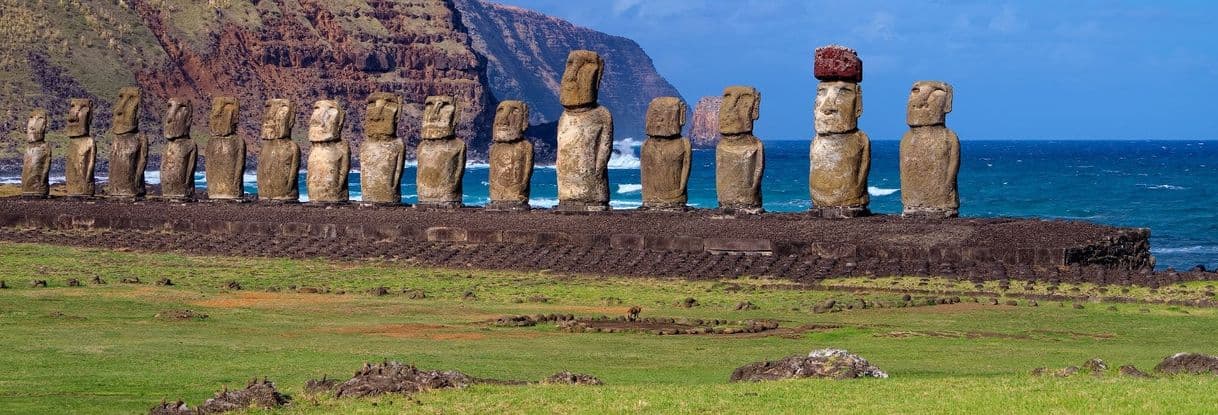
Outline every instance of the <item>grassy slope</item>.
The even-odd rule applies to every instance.
[[[1029,377],[1026,372],[1037,366],[1062,367],[1100,356],[1114,365],[1133,363],[1147,371],[1163,356],[1180,351],[1218,352],[1218,338],[1210,335],[1218,320],[1216,310],[1152,306],[1091,304],[1081,311],[1054,303],[1036,307],[957,305],[812,314],[809,306],[826,298],[851,296],[826,292],[759,289],[764,280],[736,280],[746,289],[729,292],[723,283],[628,279],[597,279],[539,274],[434,270],[396,264],[195,257],[0,243],[0,277],[16,288],[0,292],[0,368],[0,413],[126,413],[143,411],[162,398],[184,398],[194,406],[223,384],[238,386],[252,376],[268,376],[297,400],[286,413],[513,412],[808,412],[1073,412],[1206,412],[1218,404],[1218,378],[1192,376],[1155,380]],[[392,358],[435,369],[457,369],[478,377],[536,380],[562,369],[596,374],[609,386],[581,388],[552,386],[487,387],[350,401],[304,396],[303,381],[324,374],[343,379],[363,362]],[[847,327],[795,336],[742,338],[558,332],[548,324],[530,328],[496,328],[482,322],[507,313],[569,312],[579,315],[620,314],[631,304],[643,305],[645,316],[782,319],[785,327],[806,323],[840,323]],[[861,354],[891,374],[891,379],[838,382],[809,380],[750,384],[726,384],[731,369],[748,362],[798,353],[821,347],[842,347]],[[400,295],[266,293],[266,286],[321,286],[358,293],[375,286],[423,289],[429,298],[414,301]],[[156,312],[184,307],[210,314],[207,320],[176,322],[153,319]],[[66,278],[90,279],[95,274],[110,282],[107,286],[65,287]],[[755,311],[733,311],[734,304],[747,298],[762,308]],[[216,287],[235,278],[247,289],[230,293]],[[178,286],[159,288],[146,283],[162,277],[171,277]],[[689,310],[674,305],[689,295],[703,304]],[[49,279],[50,289],[26,288],[31,278]],[[517,302],[538,293],[551,298],[549,303]],[[117,284],[123,276],[138,276],[145,285]],[[467,289],[479,297],[471,302],[459,299]],[[892,300],[897,294],[879,294],[873,300]],[[889,337],[892,332],[914,332],[908,337]]]

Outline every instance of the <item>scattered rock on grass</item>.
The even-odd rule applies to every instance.
[[[387,361],[377,365],[365,364],[363,368],[356,372],[353,378],[337,386],[335,393],[335,397],[361,397],[374,396],[389,393],[407,394],[426,390],[450,388],[463,388],[473,383],[473,379],[459,371],[442,371],[420,370],[412,365],[408,365],[395,361]]]
[[[187,309],[181,309],[177,310],[169,310],[158,313],[154,316],[157,319],[174,321],[197,320],[204,320],[208,318],[207,314],[200,313]]]
[[[32,280],[30,284],[31,288],[44,288],[48,286],[48,284],[46,280]]]
[[[562,371],[548,377],[543,380],[542,383],[549,384],[589,385],[603,385],[602,381],[592,375],[575,373],[568,371]]]
[[[174,402],[169,402],[163,401],[149,410],[149,415],[195,415],[198,413],[191,409],[181,400]]]
[[[225,286],[228,290],[234,290],[232,291],[242,290],[242,286],[238,281],[232,280],[233,281],[228,281]]]
[[[1149,378],[1150,375],[1138,369],[1132,365],[1123,365],[1118,369],[1118,373],[1123,376],[1139,378]]]
[[[79,279],[75,278],[69,278],[66,282],[67,286],[72,287],[79,287],[83,286],[83,285]]]
[[[161,286],[172,286],[175,284],[168,278],[160,278],[156,283],[156,285]]]
[[[496,319],[492,324],[496,326],[511,327],[525,327],[537,325],[537,320],[527,315],[518,315],[516,316],[504,316]]]
[[[1083,363],[1083,364],[1081,369],[1090,373],[1094,375],[1101,375],[1105,374],[1109,367],[1106,362],[1101,359],[1097,358],[1093,358]]]
[[[462,300],[476,300],[477,298],[476,294],[472,291],[465,291],[462,295]]]
[[[273,383],[264,378],[260,381],[256,379],[252,380],[244,389],[231,391],[226,388],[216,393],[214,397],[207,400],[198,408],[198,413],[219,413],[253,408],[270,409],[282,406],[290,401],[290,397],[282,394],[277,391]]]
[[[738,311],[755,310],[759,309],[759,307],[751,302],[746,300],[737,304],[734,309]]]
[[[1218,374],[1218,356],[1214,356],[1196,353],[1178,353],[1165,358],[1153,369],[1157,372],[1169,374]]]
[[[751,363],[736,369],[729,378],[731,382],[748,381],[762,381],[795,378],[823,378],[839,380],[864,377],[887,378],[887,374],[860,356],[838,349],[822,349],[813,351],[806,356],[800,355],[790,356],[777,361],[766,361]]]
[[[139,278],[137,277],[125,277],[120,280],[121,283],[130,284],[140,284],[141,282]]]
[[[691,297],[686,297],[679,305],[684,308],[690,308],[699,306],[699,302],[695,299]]]
[[[380,286],[369,290],[369,294],[375,296],[384,296],[389,294],[388,288],[384,286]]]
[[[409,299],[422,299],[426,298],[425,292],[423,290],[415,289],[404,289],[402,293],[406,294]]]
[[[313,379],[307,380],[304,389],[307,394],[318,394],[332,392],[338,385],[338,380],[334,379],[330,379],[323,375],[322,379]]]
[[[99,275],[96,275],[92,278],[91,283],[97,285],[102,285],[106,284],[106,281],[102,279]]]
[[[4,280],[0,280],[0,289],[7,289],[9,288]]]

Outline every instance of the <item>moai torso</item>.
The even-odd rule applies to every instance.
[[[244,195],[244,179],[246,155],[246,145],[244,140],[237,135],[236,129],[239,113],[239,102],[233,97],[215,97],[213,101],[209,117],[210,137],[205,148],[206,175],[208,198],[214,200],[241,200]]]
[[[192,106],[189,100],[174,97],[169,99],[163,130],[166,142],[161,159],[161,185],[162,197],[167,200],[182,201],[193,200],[195,191],[195,181],[194,177],[197,159],[197,145],[190,136],[190,129],[192,118]]]
[[[320,204],[343,203],[349,201],[348,177],[350,170],[350,148],[347,142],[341,139],[344,115],[337,102],[330,100],[323,100],[315,102],[309,125],[309,139],[311,143],[307,168],[307,188],[310,203]]]
[[[70,99],[67,120],[66,133],[69,138],[65,156],[66,195],[72,197],[91,197],[95,195],[94,173],[96,153],[94,139],[90,134],[90,130],[92,118],[92,101],[88,99]]]
[[[608,162],[612,152],[613,138],[613,125],[610,111],[597,103],[599,86],[604,63],[594,51],[575,50],[569,54],[560,89],[560,100],[565,109],[559,119],[557,131],[557,157],[556,164],[559,210],[586,211],[607,210],[609,199]]]
[[[809,188],[812,202],[814,206],[812,212],[820,216],[833,218],[863,216],[869,214],[869,196],[867,188],[870,165],[870,141],[866,134],[858,129],[858,119],[862,113],[861,83],[862,77],[862,63],[854,50],[839,46],[828,46],[816,49],[815,75],[819,80],[814,113],[814,121],[817,136],[812,142],[810,153]]]
[[[818,135],[813,141],[810,152],[811,168],[809,181],[813,204],[818,207],[866,207],[869,203],[869,195],[867,191],[867,179],[870,160],[870,142],[866,134],[857,130],[850,133],[840,134]]]
[[[51,145],[45,141],[45,134],[48,122],[47,113],[41,109],[35,109],[31,114],[27,123],[26,136],[26,146],[23,157],[22,180],[22,196],[29,198],[45,198],[49,196],[49,172],[51,161]]]
[[[108,165],[109,183],[107,190],[107,197],[124,198],[139,198],[145,196],[144,173],[147,161],[148,141],[146,136],[138,130],[140,97],[140,89],[133,87],[124,87],[120,91],[113,110],[111,149]]]
[[[402,107],[401,99],[396,95],[377,91],[368,97],[364,123],[365,140],[361,143],[359,156],[361,175],[361,189],[363,203],[396,205],[401,203],[401,178],[404,165],[404,143],[397,135],[397,119]]]
[[[642,145],[640,160],[643,208],[652,209],[684,209],[687,201],[687,186],[690,169],[692,147],[689,140],[681,136],[681,132],[687,112],[684,102],[675,97],[661,97],[653,100],[649,106],[646,123],[648,138]]]
[[[760,213],[762,209],[761,181],[764,173],[764,149],[760,140],[752,134],[754,120],[759,118],[760,95],[754,88],[736,86],[725,89],[723,103],[720,108],[719,119],[722,138],[716,147],[716,184],[719,206],[722,209],[744,213]]]
[[[426,99],[423,114],[422,139],[416,149],[416,157],[418,162],[416,181],[419,205],[426,207],[460,207],[462,200],[462,184],[466,158],[466,144],[455,137],[455,127],[457,110],[454,98],[447,96],[431,96]]]
[[[288,99],[271,99],[266,102],[260,136],[261,143],[256,175],[259,200],[271,202],[299,202],[299,171],[301,156],[300,146],[291,139],[291,134],[295,120],[295,105]]]
[[[957,176],[960,158],[959,141],[955,133],[945,126],[945,116],[951,111],[953,90],[949,84],[935,81],[920,81],[914,84],[909,100],[907,122],[912,128],[905,133],[900,142],[900,169],[902,192],[903,216],[958,217],[959,201],[957,187]]]
[[[529,208],[530,184],[533,171],[533,144],[523,136],[528,124],[528,106],[522,101],[505,101],[500,103],[497,109],[493,129],[493,139],[489,154],[490,161],[489,184],[490,202],[487,208],[509,210],[525,210]]]

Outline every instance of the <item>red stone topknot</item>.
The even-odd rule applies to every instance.
[[[829,45],[815,49],[814,77],[822,81],[837,81],[862,82],[862,62],[855,50],[844,46],[836,45]]]

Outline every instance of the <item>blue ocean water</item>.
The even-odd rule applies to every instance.
[[[1211,269],[1218,267],[1218,141],[963,141],[959,185],[962,217],[1030,217],[1076,219],[1114,225],[1151,228],[1152,248],[1160,269],[1171,266],[1181,270],[1201,263]],[[807,182],[809,141],[766,141],[766,167],[763,183],[764,208],[769,211],[789,212],[807,210],[810,206]],[[873,213],[898,215],[901,211],[897,141],[873,141],[872,168],[869,183]],[[627,139],[617,142],[610,172],[612,206],[620,210],[641,206],[641,189],[637,156],[639,141]],[[696,208],[715,208],[714,150],[695,150],[689,185],[689,203]],[[488,165],[470,162],[464,180],[465,204],[482,206],[488,199]],[[537,166],[532,183],[533,207],[550,207],[558,203],[554,167]],[[409,163],[403,175],[402,194],[405,203],[416,203],[414,162]],[[359,173],[353,172],[350,179],[352,199],[359,199]],[[246,177],[247,192],[256,192],[253,172]],[[149,182],[158,182],[157,172],[149,172]],[[307,191],[302,173],[301,195]],[[4,182],[19,181],[19,177],[0,179]],[[205,185],[199,174],[199,186]]]

